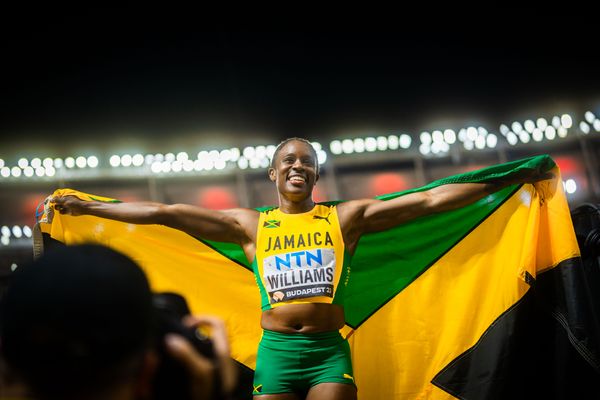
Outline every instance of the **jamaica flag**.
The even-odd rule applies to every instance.
[[[600,393],[593,383],[600,377],[600,323],[589,304],[598,301],[599,287],[592,288],[582,274],[578,248],[558,169],[550,156],[537,156],[447,178],[413,190],[381,196],[385,200],[449,183],[476,182],[518,176],[531,169],[542,172],[553,171],[555,178],[532,184],[511,186],[462,208],[417,219],[387,231],[366,235],[360,241],[351,266],[351,278],[345,291],[346,326],[341,331],[351,344],[355,375],[360,399],[454,399],[585,398],[591,392]],[[72,217],[55,214],[47,205],[37,228],[36,249],[41,252],[42,235],[67,244],[90,242],[105,244],[130,256],[145,270],[155,291],[175,291],[186,296],[193,313],[209,313],[221,316],[227,322],[234,358],[251,369],[255,367],[256,348],[261,335],[259,295],[250,267],[239,246],[205,241],[163,226],[127,224],[89,216]],[[53,194],[73,194],[83,199],[93,200],[90,195],[68,189],[60,189]],[[94,196],[94,200],[111,201],[115,200]]]

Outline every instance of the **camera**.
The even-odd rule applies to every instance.
[[[210,339],[195,328],[186,327],[182,322],[183,317],[190,315],[189,307],[184,297],[176,293],[167,292],[153,294],[153,305],[155,310],[157,326],[156,347],[159,353],[160,363],[153,384],[154,393],[157,400],[170,399],[192,399],[190,391],[191,387],[189,373],[184,366],[170,356],[165,347],[165,336],[170,333],[179,334],[191,343],[198,353],[211,360],[215,360],[215,353],[213,345]],[[216,375],[215,380],[216,386],[212,398],[217,398],[220,391],[220,377]]]

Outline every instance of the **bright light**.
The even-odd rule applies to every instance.
[[[594,129],[598,132],[600,132],[600,119],[595,119],[593,123],[593,125]]]
[[[27,177],[32,177],[34,174],[34,169],[30,166],[28,166],[23,169],[23,174]]]
[[[342,145],[341,141],[337,140],[333,140],[330,144],[330,150],[334,155],[338,155],[342,153]]]
[[[183,170],[187,172],[191,172],[194,168],[194,163],[192,160],[188,159],[184,161],[183,162]]]
[[[232,156],[231,150],[227,149],[225,149],[219,152],[219,158],[226,162],[231,160],[231,154]],[[268,157],[268,154],[267,155]]]
[[[317,154],[318,161],[319,165],[321,165],[325,163],[327,159],[327,155],[325,151],[321,150],[319,150]]]
[[[20,160],[19,158],[17,165],[21,168],[23,169],[24,168],[27,166],[28,166],[28,160],[25,158],[21,158]]]
[[[425,131],[420,134],[420,140],[422,144],[429,145],[432,141],[431,135],[429,134],[430,133]]]
[[[133,159],[132,161],[132,157],[130,154],[126,154],[122,156],[121,157],[120,162],[123,167],[127,167],[131,166]],[[173,160],[168,160],[167,158],[167,161],[171,161]]]
[[[82,156],[78,156],[75,162],[77,166],[77,167],[81,168],[85,168],[87,164],[87,161],[85,157]]]
[[[561,117],[561,125],[568,129],[572,127],[572,119],[570,115],[568,114],[563,114]]]
[[[354,150],[358,153],[362,153],[364,150],[369,151],[373,151],[377,150],[377,141],[378,140],[373,137],[369,137],[364,139],[357,138],[359,139],[354,139]]]
[[[152,154],[147,154],[144,158],[144,160],[145,164],[150,165],[154,162],[154,155]]]
[[[410,147],[412,140],[411,136],[407,134],[401,134],[399,138],[399,143],[401,148],[406,149],[407,149]]]
[[[464,148],[469,151],[474,149],[474,144],[473,142],[469,140],[465,140],[463,144]]]
[[[478,149],[484,149],[486,145],[486,137],[484,136],[478,136],[475,141],[475,147]]]
[[[495,148],[498,140],[496,135],[492,134],[488,134],[486,138],[486,143],[489,148]]]
[[[132,158],[132,162],[133,166],[138,167],[144,164],[144,157],[143,155],[138,153],[139,154],[135,154]]]
[[[456,139],[456,135],[454,131],[451,129],[446,129],[443,134],[444,139],[446,143],[451,144],[455,143]]]
[[[441,142],[444,140],[444,136],[442,132],[440,130],[436,130],[431,133],[432,138],[433,142]]]
[[[176,156],[176,158],[177,160],[182,162],[188,159],[189,157],[187,153],[185,152],[179,152]]]
[[[566,128],[562,126],[559,126],[557,129],[557,133],[559,137],[563,138],[566,137],[568,132]]]
[[[42,164],[42,162],[40,158],[35,158],[31,160],[30,166],[35,169],[35,168],[39,168]]]
[[[530,135],[526,132],[522,131],[519,135],[519,139],[524,143],[528,143],[530,140]]]
[[[62,168],[63,164],[64,164],[62,159],[60,158],[56,158],[52,161],[54,162],[54,167],[58,169],[61,168]]]
[[[552,119],[552,126],[556,129],[557,129],[561,126],[561,122],[560,117],[556,116],[555,115]]]
[[[567,179],[565,183],[565,191],[569,194],[574,194],[577,189],[577,185],[574,179]]]
[[[434,154],[438,154],[441,150],[441,143],[443,142],[438,141],[434,141],[431,146],[431,152]]]
[[[163,161],[161,164],[161,172],[165,173],[169,173],[171,170],[171,162],[167,161]]]
[[[391,150],[397,150],[399,146],[399,140],[398,136],[393,135],[389,135],[387,139],[388,143],[388,148]]]
[[[42,177],[44,176],[46,171],[45,170],[43,167],[39,167],[35,169],[35,173],[38,177]]]
[[[18,267],[19,266],[15,263],[12,263],[10,269],[11,267],[11,271],[14,272]]]
[[[175,155],[172,153],[167,153],[165,156],[165,160],[172,163],[174,160],[175,162]]]
[[[458,135],[458,139],[462,142],[463,142],[468,139],[467,138],[466,130],[467,129],[464,128],[460,129]]]
[[[467,139],[474,142],[477,138],[478,134],[477,129],[474,127],[468,127],[466,131],[466,135]]]
[[[322,150],[322,146],[321,143],[314,141],[316,142],[311,142],[311,144],[317,153],[321,150]]]
[[[274,145],[268,145],[267,148],[267,155],[271,160],[276,150],[276,146]],[[235,148],[232,149],[233,154],[232,161],[236,161],[239,157],[239,150]],[[237,150],[237,154],[236,152]]]
[[[17,238],[21,238],[22,236],[22,230],[20,226],[16,225],[14,227],[13,225],[12,231],[13,235]]]
[[[423,143],[419,146],[419,150],[421,154],[425,155],[429,154],[430,150],[431,150],[429,144]]]
[[[0,174],[4,177],[6,178],[10,176],[11,173],[10,168],[6,167],[2,167],[0,170]]]
[[[508,126],[504,125],[506,124],[501,124],[499,128],[501,134],[505,136],[508,134],[509,130]]]
[[[375,151],[377,148],[377,140],[373,137],[366,137],[364,143],[365,141],[365,147],[366,151],[371,152]]]
[[[20,177],[22,172],[20,168],[16,166],[11,169],[11,174],[12,172],[13,177]]]
[[[481,126],[477,128],[478,134],[484,136],[486,136],[488,133],[487,129],[483,127],[481,127]]]
[[[590,127],[586,122],[582,121],[581,121],[579,125],[580,130],[585,134],[588,134],[590,131]]]
[[[590,124],[592,124],[594,121],[596,117],[595,116],[591,111],[586,111],[584,117],[586,121]]]
[[[112,155],[109,160],[110,165],[113,167],[118,167],[120,164],[121,160],[120,156],[116,155]]]
[[[164,155],[160,153],[156,153],[154,156],[154,161],[161,162],[161,164],[164,160]]]
[[[526,120],[524,123],[524,127],[527,132],[532,133],[535,127],[535,123],[531,120]]]
[[[260,159],[265,157],[266,155],[266,147],[262,145],[260,145],[255,148],[255,157]],[[219,154],[220,153],[214,150],[213,150],[208,153],[212,155],[212,159],[215,161]]]
[[[243,170],[247,169],[248,167],[248,162],[247,158],[243,157],[240,157],[237,162],[239,168]]]
[[[177,160],[173,162],[171,167],[173,172],[179,172],[183,169],[183,165],[181,161]]]
[[[360,138],[356,138],[353,142],[354,150],[356,153],[361,153],[365,151],[365,143],[364,139]]]
[[[221,170],[225,169],[226,165],[226,161],[225,161],[222,159],[218,159],[215,163],[215,169],[220,170]],[[268,159],[264,158],[263,159],[263,164],[265,168],[268,166]]]
[[[342,149],[343,153],[348,154],[349,154],[353,153],[354,149],[354,142],[350,139],[344,139],[342,142]]]
[[[151,164],[151,171],[154,173],[160,173],[162,169],[162,165],[161,162],[156,161]]]
[[[512,126],[512,131],[518,134],[520,134],[523,129],[521,124],[517,121],[516,121],[512,123],[511,128]]]
[[[7,226],[2,226],[1,230],[0,231],[2,236],[10,236],[11,232],[10,233],[10,228]]]
[[[531,136],[532,136],[533,140],[538,142],[542,140],[544,135],[541,129],[539,128],[535,128]]]
[[[249,162],[250,168],[255,169],[261,168],[260,167],[260,162],[257,158],[253,158],[249,160]],[[207,166],[206,170],[211,170],[212,168],[212,166]]]
[[[65,166],[68,168],[74,168],[75,164],[75,159],[72,157],[67,157],[65,160]]]
[[[203,169],[202,162],[199,160],[194,160],[193,163],[193,169],[196,171],[201,171]],[[244,159],[246,158],[241,157]]]
[[[3,245],[8,245],[10,242],[10,240],[8,236],[2,236],[0,240]]]
[[[0,159],[0,168],[3,168],[5,165],[5,163],[3,159]]]
[[[544,132],[545,135],[548,140],[554,140],[556,136],[556,130],[553,126],[549,125],[551,126],[547,126]]]
[[[254,157],[255,153],[255,151],[254,147],[249,146],[244,148],[242,153],[243,155],[246,159],[250,159]]]
[[[54,176],[56,172],[55,168],[51,167],[47,168],[45,168],[45,172],[47,176],[52,177]]]
[[[54,167],[53,166],[53,162],[52,158],[45,158],[43,161],[42,165],[46,168]]]
[[[548,125],[546,119],[540,117],[540,118],[537,119],[536,122],[538,128],[543,131]]]
[[[388,141],[386,137],[382,136],[378,136],[376,139],[377,141],[377,150],[382,151],[384,151],[388,149]]]
[[[23,232],[26,237],[30,238],[32,235],[31,227],[30,229],[28,226],[24,226],[23,228]]]

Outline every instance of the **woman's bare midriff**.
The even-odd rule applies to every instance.
[[[261,325],[263,329],[284,333],[314,333],[339,330],[344,326],[345,322],[343,309],[341,306],[322,303],[310,303],[308,304],[290,304],[277,307],[263,312],[261,319]]]

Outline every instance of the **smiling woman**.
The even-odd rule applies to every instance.
[[[471,183],[449,184],[384,201],[373,199],[347,201],[339,204],[314,203],[313,192],[319,178],[317,155],[312,145],[306,139],[292,138],[284,141],[276,149],[268,173],[269,179],[276,184],[279,206],[264,211],[242,208],[217,211],[183,204],[168,205],[148,202],[122,203],[105,203],[81,200],[72,196],[54,198],[55,208],[63,214],[78,215],[86,214],[137,224],[162,224],[208,240],[234,243],[241,246],[254,271],[261,298],[263,336],[259,345],[254,382],[254,396],[262,400],[321,399],[325,400],[356,399],[357,394],[348,343],[338,332],[344,325],[344,290],[350,279],[350,263],[360,238],[365,233],[381,231],[425,215],[461,207],[514,183],[533,182],[550,177],[533,171],[520,175],[517,181],[508,180]]]

